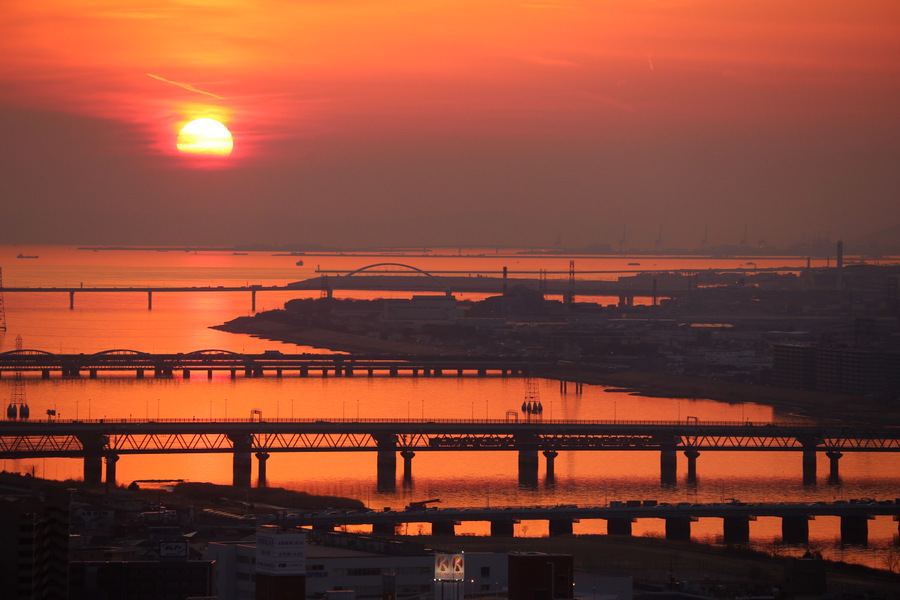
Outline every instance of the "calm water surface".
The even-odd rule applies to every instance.
[[[654,452],[562,452],[556,461],[556,481],[531,490],[518,487],[516,453],[419,452],[413,461],[413,484],[391,493],[377,492],[374,453],[273,453],[268,463],[269,484],[316,493],[356,497],[372,507],[402,508],[411,500],[441,498],[444,506],[465,507],[556,504],[601,505],[613,500],[656,499],[661,502],[707,502],[735,498],[745,501],[813,501],[871,497],[882,499],[900,497],[900,456],[846,453],[841,460],[842,486],[826,485],[827,459],[819,458],[820,485],[801,486],[799,453],[703,453],[698,461],[698,485],[686,485],[686,460],[679,455],[679,486],[663,489],[659,483],[659,454]],[[516,378],[303,378],[231,379],[225,372],[207,377],[135,380],[131,373],[79,380],[27,378],[27,401],[36,419],[51,409],[63,418],[244,418],[259,409],[265,418],[505,418],[507,411],[518,411],[525,394],[524,381]],[[154,352],[188,352],[207,348],[257,353],[266,350],[313,353],[316,349],[221,332],[208,327],[251,312],[250,293],[154,293],[152,310],[148,310],[146,293],[77,293],[73,311],[66,293],[8,293],[3,297],[8,332],[0,333],[0,351],[12,350],[20,334],[25,348],[67,353],[90,353],[117,348]],[[568,272],[568,258],[491,257],[422,257],[276,256],[271,253],[112,251],[95,252],[56,247],[0,247],[3,286],[63,287],[280,285],[316,276],[315,269],[353,269],[380,262],[399,262],[427,270],[540,270]],[[545,419],[681,419],[761,421],[789,418],[761,405],[720,403],[702,399],[645,398],[587,385],[581,394],[564,393],[555,381],[539,382]],[[117,466],[119,484],[141,479],[173,478],[231,483],[230,455],[167,456],[123,456]],[[878,564],[897,534],[897,523],[881,516],[870,522],[870,550],[842,548],[834,543],[840,529],[837,518],[820,518],[810,523],[810,542],[828,556]],[[806,258],[708,260],[643,257],[636,259],[576,259],[577,271],[611,271],[633,269],[738,268],[752,260],[757,266],[805,266]],[[66,459],[0,461],[3,469],[56,479],[81,478],[82,461]],[[318,292],[264,292],[257,294],[257,310],[278,308],[293,297],[318,297]],[[751,523],[751,536],[761,545],[780,537],[780,519],[763,518]],[[694,538],[714,540],[721,535],[721,519],[702,519],[691,527]],[[634,524],[635,535],[663,535],[662,520],[645,519]],[[524,522],[517,526],[516,535],[547,535],[546,522]],[[576,523],[575,533],[605,533],[605,521]],[[485,533],[486,523],[459,525],[458,533]],[[614,280],[619,274],[595,273],[579,276]],[[428,533],[427,526],[411,525],[407,533]],[[19,253],[40,256],[36,259],[15,259]],[[11,377],[0,383],[11,395]],[[353,293],[352,297],[375,297],[366,293]]]

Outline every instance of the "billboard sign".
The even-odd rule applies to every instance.
[[[441,581],[462,581],[465,577],[463,554],[455,554],[437,553],[435,556],[435,579]]]

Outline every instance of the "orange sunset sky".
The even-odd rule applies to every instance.
[[[533,2],[449,0],[340,0],[48,1],[0,0],[0,177],[4,212],[0,232],[6,243],[167,244],[315,243],[329,245],[610,245],[616,249],[625,228],[629,247],[651,249],[660,235],[664,247],[698,247],[706,230],[709,245],[737,244],[748,231],[749,242],[781,246],[818,240],[859,240],[900,224],[900,4],[895,0],[537,0]],[[191,156],[176,151],[178,129],[197,117],[215,118],[231,129],[235,148],[229,156]]]

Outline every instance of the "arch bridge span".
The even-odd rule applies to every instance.
[[[405,268],[411,270],[409,271],[420,273],[429,277],[433,277],[432,274],[424,270],[414,266],[401,263],[389,262],[385,262],[383,263],[377,263],[369,265],[347,272],[343,277],[350,277],[356,274],[362,273],[366,271],[372,270],[378,267],[392,266]]]

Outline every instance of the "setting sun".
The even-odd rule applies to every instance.
[[[187,123],[179,132],[176,145],[178,151],[184,153],[223,156],[231,155],[233,147],[233,138],[227,127],[218,121],[208,118],[200,118]]]

